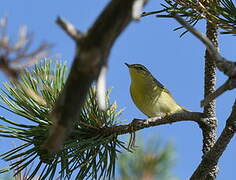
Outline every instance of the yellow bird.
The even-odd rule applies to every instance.
[[[182,112],[190,112],[178,104],[177,104],[170,92],[157,80],[156,80],[148,69],[144,66],[140,64],[134,64],[128,65],[130,64],[125,63],[129,69],[130,76],[131,78],[130,93],[133,101],[139,110],[149,117],[162,116],[169,115],[173,113]]]

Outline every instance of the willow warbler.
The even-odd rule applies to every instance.
[[[182,112],[189,112],[181,106],[176,103],[173,97],[169,91],[157,80],[156,80],[148,69],[144,66],[140,64],[134,64],[128,65],[130,64],[125,63],[129,69],[129,71],[131,79],[130,92],[132,99],[134,103],[137,107],[140,110],[146,115],[149,117],[162,116],[168,115],[173,113]]]

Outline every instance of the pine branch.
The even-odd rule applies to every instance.
[[[207,28],[206,36],[208,37],[204,37],[186,22],[178,16],[174,15],[175,18],[191,32],[207,45],[206,48],[207,46],[205,57],[205,76],[204,93],[204,97],[206,98],[210,95],[215,92],[216,74],[216,67],[214,59],[215,57],[218,58],[216,61],[221,58],[222,61],[222,59],[218,52],[217,51],[218,44],[217,35],[217,24],[212,24],[212,22],[208,21],[207,20],[207,25],[206,30]],[[210,128],[206,126],[205,125],[201,126],[203,137],[203,148],[202,150],[204,155],[203,157],[209,152],[216,141],[216,133],[217,123],[215,109],[215,101],[213,100],[214,101],[209,101],[204,108],[204,116],[211,125]],[[218,170],[217,164],[214,165],[216,166],[213,166],[209,169],[207,174],[203,177],[204,176],[197,176],[197,179],[210,179],[214,180],[217,176]]]
[[[200,35],[197,31],[178,16],[174,15],[174,16],[180,23],[186,27],[195,35],[200,38],[203,42],[207,42],[210,46],[211,47],[207,46],[205,57],[205,70],[204,97],[206,97],[211,94],[215,91],[216,75],[216,68],[214,60],[215,57],[221,57],[217,51],[218,44],[217,37],[217,24],[214,24],[208,20],[210,18],[207,18],[207,28],[206,26],[207,31],[206,34],[207,38],[204,38],[206,37]],[[204,116],[211,125],[210,127],[205,125],[201,126],[203,137],[203,157],[208,153],[214,144],[216,140],[216,133],[217,123],[215,111],[215,101],[213,100],[208,103],[204,108]],[[214,180],[216,177],[218,171],[217,164],[216,165],[212,167],[204,177],[200,176],[196,177],[199,179],[210,179]]]
[[[203,149],[202,147],[203,157],[207,154],[210,150],[216,141],[217,137],[217,126],[216,109],[216,105],[214,100],[210,102],[204,107],[203,116],[208,119],[209,123],[211,124],[211,128],[204,126],[201,127],[203,136]],[[205,57],[205,65],[204,86],[204,97],[206,97],[215,91],[216,79],[216,66],[214,61],[214,57],[210,54],[208,50],[206,48]],[[206,29],[207,30],[206,35],[212,42],[217,49],[218,47],[218,39],[217,28],[217,24],[213,24],[207,20],[207,24]],[[218,168],[216,164],[215,166],[211,168],[205,178],[207,180],[214,180],[216,177],[218,172]],[[201,177],[199,177],[199,179],[204,179]]]
[[[147,12],[143,13],[143,16],[154,15],[159,18],[173,18],[173,14],[178,14],[182,17],[184,17],[187,22],[193,26],[197,24],[200,20],[204,19],[212,23],[213,24],[218,24],[218,27],[223,30],[222,34],[236,34],[236,8],[234,2],[231,0],[216,0],[206,1],[181,0],[165,0],[165,4],[161,4],[163,7],[163,9],[157,11]],[[176,30],[181,29],[184,27],[182,26],[175,29]],[[184,31],[181,35],[182,36],[188,31]]]
[[[66,76],[66,65],[53,61],[45,61],[38,64],[31,70],[27,69],[24,74],[20,75],[21,81],[17,85],[13,83],[5,83],[5,89],[0,96],[1,100],[8,106],[3,108],[27,119],[30,125],[25,121],[24,125],[0,116],[0,119],[8,125],[0,125],[0,136],[22,140],[23,144],[1,155],[2,159],[13,162],[8,169],[1,169],[2,173],[10,170],[14,170],[15,174],[18,174],[34,163],[34,167],[30,173],[28,179],[32,179],[40,170],[42,173],[37,175],[39,179],[54,179],[56,169],[60,168],[60,179],[66,178],[70,179],[72,173],[76,171],[78,179],[89,178],[93,178],[97,179],[104,178],[110,178],[114,175],[115,163],[117,154],[120,148],[130,150],[125,147],[123,142],[118,139],[116,134],[104,135],[102,129],[112,127],[118,124],[117,120],[121,112],[116,110],[118,105],[109,103],[109,92],[106,93],[106,110],[99,110],[96,98],[96,88],[91,88],[89,92],[79,117],[76,117],[73,127],[73,138],[67,138],[64,143],[62,149],[55,155],[49,154],[41,149],[41,145],[48,136],[52,121],[48,116],[53,108],[56,100],[65,84]],[[41,104],[32,97],[27,94],[21,84],[29,89],[45,100],[47,104]],[[39,162],[35,161],[39,157]]]

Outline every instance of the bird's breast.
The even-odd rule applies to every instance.
[[[142,112],[148,116],[154,116],[155,112],[159,111],[158,100],[160,97],[162,92],[156,87],[150,87],[150,86],[145,88],[145,87],[132,86],[132,84],[131,83],[130,91],[132,99],[135,104]]]
[[[142,87],[132,86],[132,83],[130,89],[131,96],[136,106],[145,114],[150,117],[152,117],[164,114],[171,113],[178,110],[180,108],[179,105],[177,105],[175,101],[164,89],[157,86],[151,86],[147,87],[143,86]]]

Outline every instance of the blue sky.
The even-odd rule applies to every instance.
[[[168,19],[158,19],[153,16],[143,18],[140,22],[133,22],[129,26],[121,35],[116,42],[111,52],[109,60],[108,87],[113,87],[111,98],[116,101],[120,108],[126,108],[120,119],[130,121],[134,118],[146,118],[135,106],[132,101],[129,94],[129,88],[130,80],[127,68],[123,62],[144,64],[153,74],[162,83],[171,91],[177,102],[188,109],[195,111],[202,111],[199,105],[203,95],[203,81],[204,51],[205,47],[194,37],[190,34],[187,34],[183,37],[179,39],[180,31],[174,32],[173,29],[179,26],[174,20]],[[43,0],[39,1],[23,0],[19,1],[11,0],[1,0],[0,17],[7,14],[9,18],[9,34],[16,37],[17,31],[20,25],[26,25],[30,31],[34,32],[35,38],[35,45],[41,41],[45,40],[54,44],[52,56],[59,56],[62,60],[66,60],[71,64],[74,55],[75,45],[73,41],[54,23],[57,16],[62,16],[71,22],[79,29],[84,32],[89,28],[103,8],[110,1],[104,0],[90,0],[84,1],[72,0],[68,1],[62,0]],[[176,164],[172,174],[180,179],[187,179],[198,165],[201,159],[202,136],[197,124],[190,122],[182,122],[169,125],[151,128],[140,131],[140,135],[146,137],[149,135],[160,137],[162,142],[170,141],[174,144]],[[218,180],[229,179],[233,179],[234,175],[234,162],[236,161],[235,150],[236,143],[234,138],[219,161],[220,170]],[[225,121],[231,110],[235,97],[235,90],[226,93],[217,99],[217,114],[219,127],[218,132],[220,133],[225,124]],[[232,45],[235,37],[228,35],[221,35],[219,42],[222,55],[229,59],[235,59],[235,52]],[[152,1],[146,6],[145,11],[150,11],[160,9],[160,1]],[[217,71],[217,86],[221,85],[227,78],[221,73]],[[1,151],[6,149],[13,144],[1,139],[0,147]],[[9,117],[9,119],[16,119],[17,117],[7,113],[0,108],[0,115]],[[200,31],[204,32],[204,21],[196,26]],[[7,79],[1,72],[0,77],[3,82]],[[0,167],[7,165],[2,161],[0,161]]]

